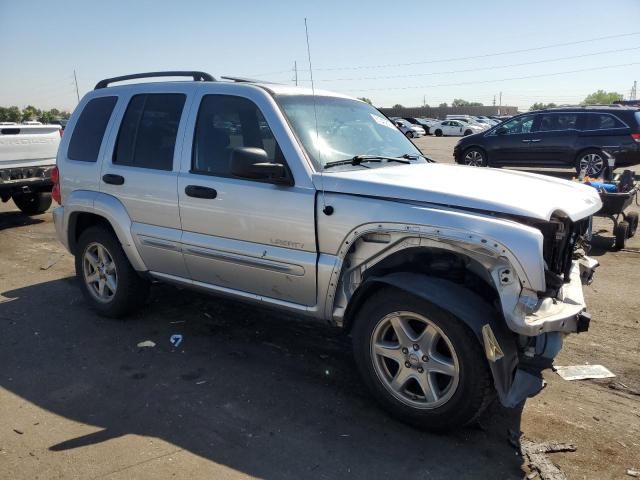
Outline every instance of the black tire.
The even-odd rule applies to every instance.
[[[405,132],[407,133],[405,134],[407,138],[411,138],[410,139],[414,137],[414,135],[412,131],[407,131],[409,132]]]
[[[82,293],[90,307],[100,315],[112,318],[118,318],[128,315],[141,307],[146,301],[149,291],[149,282],[143,278],[134,270],[124,252],[119,241],[115,235],[108,227],[100,225],[87,228],[79,237],[75,258],[75,264],[76,274]],[[83,260],[88,246],[98,244],[104,247],[112,259],[117,273],[117,288],[111,300],[105,302],[96,299],[85,279]]]
[[[624,248],[627,237],[628,239],[629,223],[626,221],[619,222],[614,230],[615,241],[614,244],[614,248],[619,250]]]
[[[443,133],[441,129],[436,129],[434,133],[435,133],[435,136],[439,137],[443,136]]]
[[[486,152],[482,149],[477,147],[471,147],[463,152],[462,159],[462,163],[468,166],[485,167],[488,165],[487,156]]]
[[[16,194],[12,196],[14,202],[21,211],[27,215],[37,215],[46,212],[52,204],[51,192],[37,192],[39,193],[20,194]]]
[[[628,234],[627,232],[628,237],[626,238],[629,238],[634,237],[637,231],[639,220],[639,214],[636,212],[632,212],[626,215],[626,221],[627,221],[629,225]]]
[[[589,177],[596,178],[602,175],[603,171],[607,168],[607,164],[606,157],[602,151],[598,149],[593,148],[591,149],[584,150],[577,155],[575,162],[575,168],[578,175],[581,173],[582,167],[581,165],[583,160],[587,157],[591,156],[595,156],[599,158],[598,163],[599,165],[601,161],[601,167],[596,169],[587,171],[586,173]]]
[[[473,133],[472,130],[467,130],[464,132],[464,136],[467,136],[472,134]]]
[[[495,397],[488,364],[478,339],[463,323],[450,313],[428,302],[400,290],[388,288],[380,291],[366,301],[357,314],[352,332],[354,356],[364,382],[373,396],[390,415],[413,426],[428,430],[437,431],[449,430],[469,423],[476,419]],[[404,403],[391,393],[376,371],[371,346],[376,328],[388,314],[397,311],[405,311],[414,312],[427,318],[440,329],[449,339],[458,359],[458,382],[453,393],[446,402],[433,408],[417,408]]]

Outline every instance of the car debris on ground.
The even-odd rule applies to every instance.
[[[574,380],[609,378],[615,377],[615,375],[605,367],[601,365],[576,365],[572,366],[553,366],[554,371],[564,379],[569,381]]]
[[[547,457],[546,453],[567,452],[575,452],[577,449],[576,445],[571,443],[562,443],[554,441],[539,442],[535,442],[528,439],[520,432],[509,430],[509,441],[523,458],[525,462],[525,466],[529,468],[532,472],[526,477],[531,480],[538,477],[542,480],[566,480],[567,478],[563,472]]]

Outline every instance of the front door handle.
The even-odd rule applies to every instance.
[[[124,177],[120,175],[114,174],[105,174],[102,178],[103,182],[114,185],[123,185],[125,181]]]
[[[214,188],[205,187],[197,185],[188,185],[185,189],[185,194],[191,197],[207,199],[215,199],[217,196],[217,192]]]
[[[530,142],[532,143],[536,143],[541,141],[541,139],[531,139]]]
[[[523,138],[522,143],[528,143],[532,141],[528,139],[524,139]]]

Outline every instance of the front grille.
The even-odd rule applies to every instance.
[[[572,266],[573,254],[579,241],[581,241],[588,228],[589,220],[588,218],[573,222],[569,219],[552,218],[551,221],[537,224],[536,226],[542,233],[544,238],[543,249],[543,256],[546,263],[546,268],[551,275],[547,275],[547,279],[549,284],[549,277],[555,277],[555,281],[551,280],[552,285],[547,285],[552,288],[555,284],[560,284],[569,282],[570,273]]]

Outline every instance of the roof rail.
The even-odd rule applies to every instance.
[[[135,79],[161,77],[192,77],[194,81],[215,81],[214,77],[207,73],[199,71],[165,71],[163,72],[155,72],[139,73],[104,79],[97,83],[94,89],[101,89],[106,87],[111,83]]]
[[[241,77],[221,76],[221,79],[229,80],[240,83],[253,83],[272,84],[276,84],[276,82],[273,82],[256,79]]]

